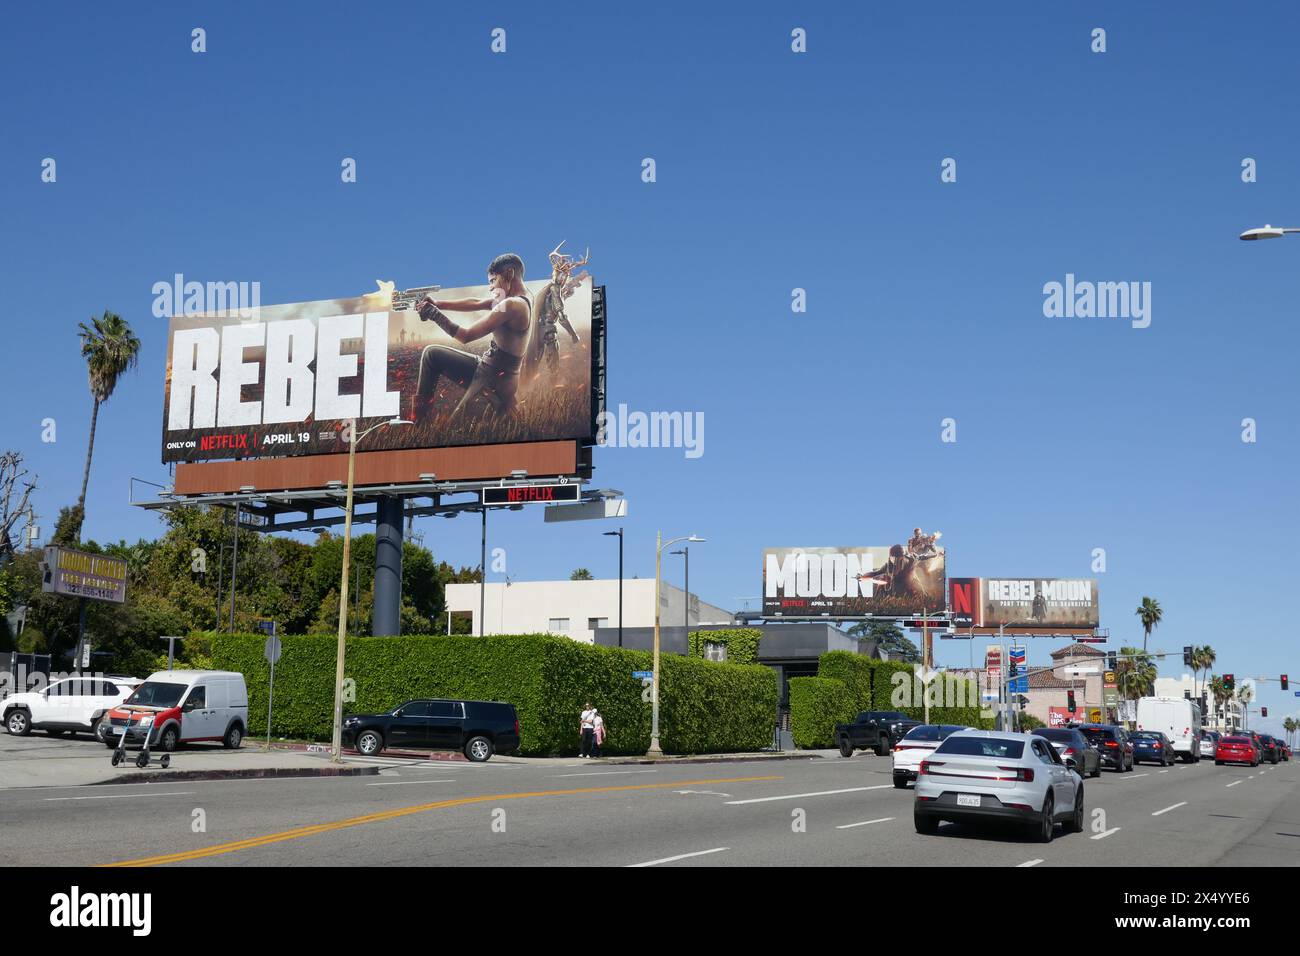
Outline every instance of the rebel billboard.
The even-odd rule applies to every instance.
[[[954,625],[961,627],[1051,627],[1096,628],[1099,624],[1099,583],[1094,579],[1020,578],[954,578],[949,580],[949,605]]]
[[[908,543],[882,547],[826,547],[765,549],[763,557],[763,616],[768,617],[905,617],[944,610],[946,562],[944,548],[936,544],[939,533],[925,535],[917,528]]]
[[[409,296],[382,282],[380,292],[349,298],[259,307],[250,316],[237,313],[175,316],[170,323],[164,406],[162,461],[173,462],[331,454],[348,451],[348,423],[355,419],[358,436],[372,425],[401,418],[410,422],[374,429],[360,449],[367,452],[565,440],[593,442],[603,397],[604,294],[585,273],[571,276],[573,261],[556,253],[551,255],[551,278],[522,281],[522,259],[504,255],[511,263],[490,276],[491,284],[447,289],[426,287]]]

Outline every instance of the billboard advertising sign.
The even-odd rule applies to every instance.
[[[946,573],[944,549],[936,544],[939,533],[925,535],[917,528],[908,543],[884,547],[766,548],[763,559],[763,616],[768,617],[859,617],[863,616],[906,617],[944,610]]]
[[[1049,707],[1048,716],[1048,726],[1053,728],[1062,727],[1071,722],[1087,722],[1088,718],[1083,708],[1077,708],[1073,711],[1065,707]]]
[[[356,418],[360,429],[399,417],[412,423],[378,429],[366,439],[365,451],[594,439],[600,406],[596,384],[603,376],[603,289],[595,288],[589,275],[569,276],[559,266],[550,279],[522,282],[515,265],[500,266],[490,285],[436,289],[408,303],[385,282],[379,292],[352,298],[260,307],[250,314],[184,315],[172,317],[169,334],[162,445],[164,463],[341,453],[348,451],[347,421]]]
[[[53,546],[45,548],[45,567],[41,590],[60,594],[116,603],[124,603],[126,595],[127,565],[124,560],[101,554],[88,553],[63,547]]]
[[[1099,599],[1097,581],[1093,579],[1045,579],[951,578],[949,582],[949,607],[953,625],[960,627],[1063,627],[1096,628],[1099,623]],[[1080,637],[1081,642],[1104,643],[1105,639]]]

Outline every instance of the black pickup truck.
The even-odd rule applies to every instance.
[[[834,735],[836,744],[843,757],[851,757],[856,749],[873,749],[877,755],[884,756],[890,753],[895,743],[914,727],[922,723],[896,711],[870,711],[860,713],[852,723],[836,724]]]
[[[344,721],[341,734],[342,746],[355,749],[364,756],[375,756],[387,749],[433,749],[462,751],[470,761],[485,762],[496,752],[508,753],[518,749],[520,742],[520,729],[515,707],[510,703],[438,699],[419,699],[409,701],[383,714],[349,716]]]

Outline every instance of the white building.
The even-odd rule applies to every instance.
[[[619,580],[609,580],[489,582],[482,596],[485,606],[484,634],[554,633],[587,643],[594,643],[594,628],[619,626]],[[732,623],[732,613],[701,601],[697,594],[691,594],[688,618],[684,591],[665,582],[661,584],[661,627]],[[655,580],[635,578],[623,580],[623,628],[653,627]],[[479,634],[480,584],[447,584],[445,601],[450,612],[472,614],[473,624],[470,633]]]
[[[1210,676],[1202,676],[1198,679],[1186,672],[1176,678],[1157,678],[1154,683],[1154,696],[1161,697],[1183,698],[1188,692],[1199,705],[1198,692],[1205,694],[1207,701],[1206,723],[1210,728],[1225,731],[1236,731],[1241,729],[1243,715],[1241,703],[1235,697],[1227,702],[1223,708],[1218,708],[1209,689]]]

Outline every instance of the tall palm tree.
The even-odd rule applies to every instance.
[[[1157,600],[1145,595],[1135,613],[1139,616],[1144,632],[1143,652],[1147,650],[1148,639],[1152,631],[1161,621],[1163,612]]]
[[[1212,647],[1208,645],[1193,648],[1192,658],[1194,671],[1198,674],[1204,672],[1207,677],[1217,659],[1216,653]],[[1199,682],[1197,687],[1195,696],[1199,699],[1204,686],[1203,682]]]
[[[86,461],[75,521],[75,538],[79,539],[84,516],[84,509],[100,406],[113,394],[119,379],[125,372],[137,365],[140,343],[128,323],[117,314],[105,310],[101,318],[91,317],[91,324],[79,323],[81,353],[87,364],[89,386],[93,399],[93,408]]]
[[[1215,704],[1216,723],[1219,717],[1216,717],[1232,696],[1232,692],[1228,690],[1225,679],[1221,676],[1214,676],[1210,682],[1210,693],[1214,700]]]
[[[1292,738],[1294,733],[1297,728],[1297,724],[1294,718],[1288,716],[1283,722],[1283,727],[1287,737],[1287,742],[1288,746],[1292,746]]]

